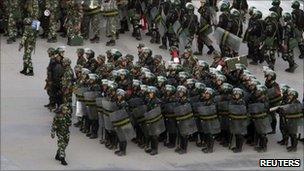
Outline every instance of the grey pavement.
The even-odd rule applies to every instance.
[[[96,140],[91,140],[86,137],[75,128],[71,126],[71,138],[67,150],[67,158],[68,166],[62,166],[54,158],[57,149],[56,144],[56,140],[50,139],[50,126],[54,115],[42,106],[48,102],[47,93],[43,90],[46,76],[46,68],[48,64],[48,59],[46,51],[50,46],[55,47],[66,44],[66,39],[60,38],[58,43],[52,44],[46,43],[46,40],[38,39],[35,54],[32,56],[35,76],[31,77],[26,77],[20,74],[22,63],[22,52],[18,52],[18,42],[7,46],[5,37],[1,36],[0,41],[1,77],[1,170],[17,170],[21,169],[40,170],[61,170],[65,169],[72,170],[116,170],[120,169],[151,170],[220,170],[255,170],[259,169],[258,164],[259,159],[264,158],[274,158],[278,159],[287,158],[301,158],[303,167],[303,144],[298,144],[298,151],[293,153],[287,153],[285,147],[280,146],[276,143],[281,137],[278,129],[276,135],[268,135],[269,142],[268,151],[261,154],[254,151],[252,147],[245,145],[242,153],[236,154],[222,147],[217,142],[214,148],[215,152],[211,154],[205,154],[191,142],[187,155],[178,155],[172,150],[166,148],[160,143],[159,155],[154,156],[150,156],[130,142],[127,148],[127,156],[121,157],[114,155],[114,152],[107,149]],[[296,58],[296,61],[299,65],[295,73],[291,74],[284,71],[289,65],[280,58],[279,58],[276,65],[277,79],[279,83],[287,83],[292,87],[299,91],[301,101],[303,93],[303,60]],[[132,38],[131,39],[130,32],[120,36],[116,47],[124,54],[130,53],[136,55],[136,46],[139,42]],[[108,47],[104,46],[107,39],[103,37],[101,43],[97,44],[92,44],[85,41],[85,47],[90,47],[98,54],[104,54]],[[143,42],[148,46],[152,48],[154,54],[161,54],[166,59],[170,58],[168,51],[158,49],[158,45],[153,45],[149,43],[149,37],[143,36]],[[269,7],[270,1],[249,1],[249,4],[253,4],[266,12]],[[72,60],[74,67],[76,60],[76,51],[77,47],[67,47],[66,56]],[[256,66],[249,66],[249,69],[263,82],[262,65]],[[211,57],[206,55],[206,49],[203,56],[198,57],[211,63]],[[243,45],[239,54],[247,54],[247,48]],[[282,1],[284,8],[290,5],[290,1]],[[296,56],[300,53],[297,48],[296,50]]]

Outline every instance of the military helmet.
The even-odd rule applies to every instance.
[[[275,6],[279,6],[281,2],[279,1],[281,0],[272,0],[272,5]]]
[[[64,57],[62,61],[63,65],[67,66],[71,65],[71,60],[69,58],[65,57]]]
[[[237,94],[241,96],[239,97],[243,97],[244,95],[244,91],[242,89],[238,88],[233,88],[232,92],[234,96],[235,95],[237,95]]]
[[[132,85],[134,87],[140,87],[140,86],[142,83],[140,80],[134,79],[133,78]]]
[[[203,69],[204,70],[208,70],[209,72],[209,65],[206,61],[202,60],[198,60],[197,65]]]
[[[176,6],[180,5],[181,1],[180,3],[180,0],[171,0],[171,3]]]
[[[243,74],[246,75],[252,74],[251,73],[249,70],[245,69],[244,71],[243,69]]]
[[[211,87],[206,87],[204,91],[204,94],[211,94],[209,95],[213,97],[215,93],[214,89],[210,88]]]
[[[146,92],[147,90],[147,88],[148,86],[144,84],[141,84],[140,86],[140,90]]]
[[[65,52],[65,46],[60,46],[55,50],[59,53]]]
[[[78,54],[84,54],[85,50],[82,48],[78,48],[76,52]]]
[[[264,85],[257,85],[256,88],[257,86],[256,91],[261,93],[262,94],[266,94],[267,92],[267,87]]]
[[[154,59],[158,61],[162,61],[162,56],[160,55],[156,55],[155,54]]]
[[[106,85],[107,87],[109,80],[107,79],[102,79],[101,82],[102,85]]]
[[[93,81],[97,81],[99,77],[98,76],[97,74],[91,73],[89,75],[88,73],[88,78]]]
[[[90,70],[86,68],[82,68],[82,71],[81,71],[83,75],[90,74],[92,72]]]
[[[217,75],[216,78],[217,82],[219,80],[223,82],[223,83],[226,82],[226,76],[221,74]]]
[[[130,54],[128,54],[125,56],[128,61],[133,61],[134,60],[134,56]]]
[[[288,91],[288,96],[292,96],[294,98],[292,99],[297,99],[298,97],[298,93],[295,89],[291,88],[289,88]]]
[[[186,80],[186,85],[189,86],[193,85],[194,86],[196,82],[196,80],[192,78],[190,78]]]
[[[172,92],[173,94],[176,90],[176,89],[173,85],[167,84],[165,86],[165,90],[168,92]]]
[[[288,12],[284,12],[283,14],[283,18],[285,22],[290,21],[291,21],[292,17],[292,15]],[[304,22],[304,21],[303,20],[303,22]]]
[[[121,75],[127,76],[129,73],[130,72],[126,69],[119,69],[117,72],[118,76],[123,76]]]
[[[177,92],[181,92],[186,94],[188,91],[186,87],[182,85],[179,85],[177,88]]]
[[[147,86],[147,92],[150,93],[156,93],[158,89],[154,86]]]
[[[76,73],[77,72],[81,72],[83,67],[80,65],[75,65],[74,69]]]
[[[251,6],[248,11],[250,11],[248,13],[250,14],[248,15],[253,15],[255,10],[256,10],[256,7],[255,6]]]
[[[266,70],[264,74],[265,77],[271,76],[271,79],[274,80],[276,79],[276,73],[272,70]]]
[[[85,50],[85,54],[89,57],[87,58],[94,58],[95,54],[95,53],[92,49],[88,48],[86,48]]]
[[[246,66],[245,65],[240,63],[236,63],[235,66],[237,70],[245,70],[246,68]]]
[[[111,77],[112,79],[116,79],[119,75],[117,70],[112,70],[111,73]]]
[[[250,85],[255,85],[256,86],[261,84],[259,80],[255,79],[251,79],[250,81]]]
[[[178,78],[181,80],[185,80],[189,78],[189,74],[186,72],[182,71],[178,73]]]
[[[161,84],[165,84],[167,82],[167,78],[163,76],[157,76],[157,81],[160,85],[161,82]]]
[[[121,89],[117,89],[116,91],[116,95],[119,96],[125,97],[127,93],[126,92],[125,90]]]
[[[152,50],[151,49],[147,47],[143,47],[142,49],[142,53],[148,54],[150,57],[152,54]]]
[[[185,6],[187,10],[192,10],[190,11],[194,10],[194,5],[190,2],[189,2],[185,4]]]
[[[298,0],[294,0],[292,3],[291,7],[294,9],[299,9],[300,8],[300,4]]]
[[[111,49],[111,52],[115,62],[117,60],[121,57],[122,57],[122,56],[121,52],[116,49]]]
[[[117,89],[118,86],[116,82],[112,81],[108,81],[108,89],[113,91]]]
[[[232,92],[233,88],[233,86],[231,84],[227,83],[223,83],[220,88],[222,92],[228,93]]]
[[[222,3],[220,5],[220,10],[221,12],[228,11],[230,7],[230,3],[227,1],[222,1]]]
[[[263,16],[262,12],[259,10],[254,10],[254,11],[253,15],[255,19],[261,19]]]
[[[199,93],[205,92],[204,91],[206,87],[206,85],[205,84],[200,82],[196,82],[195,85],[195,90]]]
[[[232,8],[230,12],[233,17],[240,17],[241,14],[240,13],[237,9],[233,8],[233,10]]]
[[[145,47],[145,44],[141,43],[140,42],[137,46],[137,48],[141,48]]]
[[[51,48],[48,48],[47,53],[50,54],[54,54],[55,50],[56,51],[53,47],[49,47]]]
[[[286,84],[281,84],[280,87],[282,94],[283,94],[287,93],[289,88],[291,87]]]
[[[145,67],[141,67],[140,71],[141,69],[141,73],[147,72],[151,72],[150,69],[149,69]]]
[[[30,18],[25,18],[23,21],[24,25],[31,25],[32,21],[32,19]]]

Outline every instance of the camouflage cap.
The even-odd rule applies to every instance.
[[[85,50],[82,48],[78,48],[76,51],[76,53],[80,54],[84,54]]]

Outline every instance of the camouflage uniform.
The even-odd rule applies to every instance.
[[[26,0],[25,5],[25,11],[24,13],[25,17],[30,17],[34,19],[34,20],[38,20],[39,18],[39,5],[38,0]]]
[[[0,20],[0,32],[5,34],[6,36],[8,33],[7,26],[8,22],[9,10],[8,5],[9,7],[9,3],[8,0],[2,0],[4,1],[0,2],[0,17],[1,15]]]
[[[300,52],[300,54],[299,58],[302,59],[304,58],[304,37],[303,39],[304,26],[303,22],[304,18],[304,11],[300,9],[299,10],[300,4],[298,1],[294,1],[292,5],[293,10],[292,13],[292,18],[295,25],[296,39],[297,39]]]
[[[22,39],[21,40],[19,48],[19,52],[24,46],[23,64],[23,69],[21,73],[27,75],[33,75],[33,68],[31,58],[31,54],[35,47],[36,39],[36,30],[31,26],[32,22],[32,20],[31,18],[27,18],[24,20],[25,28]]]
[[[79,65],[84,66],[85,65],[87,61],[85,57],[84,56],[84,49],[83,48],[79,48],[78,50],[77,48],[77,60],[76,64]]]
[[[103,4],[104,11],[103,16],[105,17],[106,21],[106,35],[111,37],[111,40],[105,44],[108,46],[113,46],[115,45],[115,41],[117,37],[117,33],[118,17],[118,11],[116,3],[117,2],[113,0],[109,0]]]
[[[66,58],[63,58],[62,65],[63,63],[64,71],[61,80],[61,90],[63,93],[63,103],[65,104],[69,104],[71,106],[70,104],[72,101],[73,83],[74,81],[74,74],[73,70],[70,65],[71,63],[70,59]]]
[[[83,14],[81,5],[79,5],[76,3],[69,2],[67,8],[67,15],[65,23],[65,26],[67,30],[68,41],[68,45],[72,45],[71,39],[75,36],[80,36],[81,32],[80,33],[81,26],[81,22]]]
[[[48,41],[53,40],[54,40],[55,43],[57,39],[57,23],[58,17],[59,1],[57,0],[47,0],[46,3],[46,9],[50,11],[49,21],[48,24],[49,28],[48,33]]]
[[[287,24],[283,26],[283,33],[282,37],[283,47],[282,58],[289,63],[289,68],[288,68],[284,71],[290,72],[294,72],[298,65],[297,65],[294,60],[294,56],[293,49],[297,46],[291,42],[297,42],[295,36],[295,28],[293,23],[292,22],[291,14],[287,13],[284,13],[284,20],[286,23]]]
[[[69,127],[71,126],[71,116],[72,112],[66,104],[62,105],[61,104],[59,112],[54,117],[51,129],[51,137],[54,138],[56,133],[58,139],[57,142],[58,149],[57,152],[55,159],[58,160],[60,160],[63,165],[67,165],[65,158],[66,157],[65,150],[67,146],[69,141],[70,135]]]
[[[20,21],[22,17],[21,16],[20,5],[20,1],[18,0],[11,0],[9,4],[8,13],[9,11],[8,18],[8,25],[7,27],[9,39],[8,38],[7,43],[11,43],[16,41],[15,40],[18,34],[17,27],[17,25]]]
[[[99,36],[101,27],[100,23],[101,19],[101,0],[85,0],[83,5],[84,11],[83,25],[82,26],[83,31],[83,35],[85,39],[89,38],[90,24],[94,35],[95,36],[91,39],[89,39],[93,42],[99,42]]]

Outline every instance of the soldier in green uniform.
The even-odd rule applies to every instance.
[[[298,99],[298,92],[292,88],[291,87],[288,91],[287,102],[288,103],[281,108],[278,109],[285,115],[286,121],[286,125],[288,136],[289,137],[291,141],[291,145],[287,147],[287,151],[289,152],[293,152],[297,151],[298,140],[297,138],[298,130],[298,126],[300,126],[302,122],[303,117],[302,106]]]
[[[67,165],[67,163],[65,159],[66,155],[65,150],[67,146],[69,141],[70,135],[69,127],[71,126],[71,116],[72,112],[70,108],[65,104],[64,104],[60,106],[58,113],[56,113],[55,117],[54,117],[51,129],[51,138],[55,138],[55,134],[56,134],[58,139],[57,143],[58,149],[56,154],[55,159],[60,161],[62,165]]]
[[[64,69],[63,74],[61,80],[61,90],[63,98],[63,102],[64,104],[68,104],[71,108],[72,99],[72,95],[74,83],[74,74],[73,70],[70,65],[71,65],[71,60],[68,58],[64,57],[62,61],[63,69]]]
[[[78,48],[76,52],[77,54],[77,60],[76,64],[82,66],[84,66],[86,64],[87,60],[84,56],[85,51],[84,50],[83,48]]]
[[[282,16],[282,12],[283,10],[280,6],[281,1],[279,0],[272,0],[272,7],[268,10],[271,11],[275,12],[279,15],[278,16],[277,20],[279,21],[279,20]]]
[[[18,32],[17,28],[19,28],[18,25],[20,24],[20,20],[22,23],[22,19],[20,5],[20,1],[18,0],[13,0],[9,1],[9,5],[8,12],[9,12],[8,17],[8,24],[7,28],[8,32],[8,36],[7,43],[10,44],[16,41],[17,35],[18,37]]]
[[[86,64],[83,66],[88,69],[93,73],[95,73],[96,70],[98,66],[98,64],[95,58],[94,59],[95,55],[95,52],[92,50],[88,48],[86,48],[85,51],[85,53],[87,60]]]
[[[115,0],[106,0],[104,4],[103,2],[103,15],[106,19],[106,35],[110,37],[111,37],[110,41],[109,41],[105,44],[108,46],[114,46],[116,41],[115,41],[118,37],[117,38],[118,32],[117,33],[118,29],[117,30],[118,23],[118,11],[117,7],[116,2]]]
[[[59,2],[58,0],[46,0],[46,10],[48,10],[49,11],[48,22],[49,29],[47,31],[47,36],[48,40],[47,41],[51,43],[52,42],[57,42],[57,22],[58,18]],[[46,33],[46,30],[45,31]]]
[[[262,50],[264,58],[271,69],[274,69],[275,61],[276,61],[275,52],[277,51],[279,40],[279,24],[277,20],[278,16],[278,14],[274,12],[271,12],[265,19],[265,29],[263,33],[263,42],[260,48]]]
[[[288,136],[286,124],[286,119],[284,115],[285,114],[283,114],[279,112],[278,111],[279,115],[279,125],[280,131],[282,135],[282,140],[278,141],[277,143],[281,145],[287,145],[288,143]],[[286,105],[288,102],[288,91],[290,88],[288,85],[284,84],[280,85],[280,86],[282,97],[282,101],[281,105]]]
[[[282,99],[279,85],[276,81],[276,74],[273,70],[267,69],[266,69],[264,74],[266,79],[265,81],[265,85],[267,88],[267,94],[269,101],[269,106],[270,108],[275,107],[280,105]],[[272,119],[271,123],[272,131],[271,133],[274,134],[276,133],[276,129],[277,121],[276,117],[275,112],[270,112],[270,115]]]
[[[25,18],[24,21],[25,28],[24,31],[19,47],[19,52],[24,46],[23,64],[23,70],[19,72],[25,75],[32,76],[34,75],[32,63],[31,58],[32,51],[35,49],[36,39],[36,28],[33,28],[32,25],[32,18]]]
[[[296,40],[297,39],[300,52],[300,54],[299,58],[302,59],[304,58],[304,37],[303,39],[304,24],[303,19],[304,21],[304,11],[300,9],[300,5],[299,1],[295,0],[293,2],[291,7],[293,8],[292,15],[292,19],[294,23],[295,27]]]
[[[47,50],[50,60],[49,64],[47,68],[47,73],[46,84],[44,89],[46,90],[48,95],[49,95],[49,103],[44,106],[50,109],[50,110],[56,108],[55,95],[55,93],[53,87],[53,71],[55,64],[55,56],[56,50],[52,47]]]
[[[198,38],[197,39],[198,51],[193,54],[198,55],[202,55],[204,45],[206,45],[209,49],[210,50],[206,53],[209,55],[211,55],[214,50],[214,48],[212,45],[212,41],[208,36],[212,31],[212,17],[211,10],[209,2],[201,1],[201,5],[198,11],[200,15],[200,22],[199,27],[197,31]]]
[[[192,51],[191,48],[187,48],[186,50],[185,48],[184,54],[182,56],[182,65],[186,72],[187,71],[189,73],[193,73],[193,69],[195,66],[198,60],[196,56],[194,56]]]
[[[100,27],[101,15],[101,1],[99,0],[85,0],[83,4],[84,13],[83,24],[82,23],[83,35],[85,39],[87,39],[89,38],[90,26],[90,24],[94,35],[94,37],[89,40],[93,43],[98,43],[100,40],[100,33],[101,25]]]
[[[284,24],[283,28],[282,43],[283,50],[282,52],[282,56],[283,60],[288,61],[290,67],[284,70],[287,72],[293,73],[294,71],[298,66],[295,62],[294,59],[294,54],[293,49],[297,46],[297,42],[295,33],[295,29],[294,25],[292,21],[292,17],[290,13],[286,12],[283,15]]]

